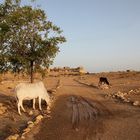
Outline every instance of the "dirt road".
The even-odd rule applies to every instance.
[[[66,77],[61,79],[62,83],[62,87],[58,90],[56,95],[56,99],[52,107],[51,118],[45,118],[38,127],[34,128],[27,136],[27,139],[42,140],[140,140],[140,108],[132,106],[126,103],[121,103],[117,102],[113,99],[105,98],[103,90],[87,86],[80,84],[73,79],[75,78],[70,77]]]

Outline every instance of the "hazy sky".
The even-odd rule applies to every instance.
[[[63,30],[63,33],[67,40],[67,42],[60,46],[60,51],[54,61],[54,66],[68,66],[72,67],[83,66],[90,72],[111,71],[125,70],[128,69],[140,70],[140,0],[36,0],[35,5],[39,5],[45,10],[49,20],[50,20],[57,25]],[[24,0],[25,3],[29,0]]]

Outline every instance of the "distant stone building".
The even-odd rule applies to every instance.
[[[57,67],[51,68],[49,73],[51,74],[54,73],[54,74],[58,73],[60,75],[61,74],[65,74],[63,75],[68,74],[83,74],[87,73],[85,69],[83,69],[85,68],[81,66],[76,68],[65,67],[61,68],[62,67]]]

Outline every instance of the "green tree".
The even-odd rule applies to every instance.
[[[7,0],[4,2],[5,3],[0,5],[0,56],[0,60],[2,60],[0,63],[0,67],[1,71],[6,71],[10,69],[15,72],[19,72],[22,71],[26,72],[31,75],[30,76],[31,82],[33,82],[33,73],[36,71],[42,72],[43,69],[50,66],[53,62],[54,59],[56,55],[59,51],[59,44],[60,44],[66,41],[65,37],[61,35],[62,32],[60,28],[55,25],[51,22],[47,20],[47,17],[44,11],[41,9],[36,8],[34,9],[30,6],[20,6],[20,1],[16,0],[15,1],[11,0]]]

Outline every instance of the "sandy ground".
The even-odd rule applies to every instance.
[[[132,102],[137,101],[140,103],[140,72],[113,72],[111,73],[106,73],[94,74],[78,76],[71,76],[49,77],[44,80],[45,85],[50,89],[53,89],[56,85],[58,80],[62,81],[61,82],[61,87],[56,91],[55,98],[52,104],[51,109],[50,117],[45,115],[46,107],[47,106],[43,105],[44,108],[43,113],[37,110],[33,111],[33,115],[29,115],[29,113],[32,109],[30,101],[24,104],[27,111],[20,116],[17,113],[16,100],[15,102],[13,94],[11,91],[12,89],[17,83],[15,83],[12,85],[4,83],[2,87],[0,84],[0,102],[4,104],[7,108],[7,112],[0,116],[0,123],[3,125],[0,125],[0,140],[4,140],[8,135],[16,133],[22,133],[22,129],[26,128],[27,121],[32,120],[39,114],[44,115],[44,119],[37,125],[28,133],[26,135],[26,140],[140,140],[140,105],[134,106]],[[110,84],[112,85],[110,89],[103,90],[98,88],[98,81],[100,76],[106,76],[109,80]],[[126,96],[131,101],[127,103],[120,99],[107,95],[115,95],[118,91],[128,93],[129,91],[137,89],[137,92],[132,92],[132,94],[127,94]]]

